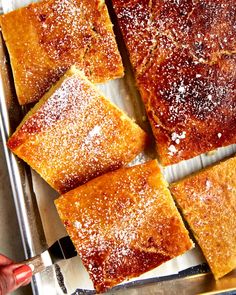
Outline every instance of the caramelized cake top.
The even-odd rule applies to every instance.
[[[8,141],[8,146],[14,153],[25,161],[34,169],[54,188],[61,193],[63,193],[83,183],[96,176],[120,167],[131,161],[138,154],[142,151],[146,144],[147,137],[144,131],[130,119],[120,110],[105,98],[81,73],[73,67],[72,69],[68,70],[55,86],[47,93],[44,96],[26,116],[21,124]]]
[[[207,260],[216,279],[220,278],[231,271],[236,268],[236,229],[235,225],[236,211],[236,157],[234,157],[186,178],[172,185],[171,190],[176,200],[192,230]]]
[[[97,292],[102,292],[126,279],[132,278],[152,269],[190,249],[193,245],[189,238],[188,233],[176,208],[165,181],[155,160],[144,164],[128,168],[123,168],[101,176],[63,195],[55,201],[58,212],[77,250],[93,281]]]
[[[204,1],[143,1],[132,1],[113,0],[114,6],[118,19],[130,56],[138,84],[157,143],[157,148],[163,165],[173,164],[219,147],[228,145],[236,142],[236,42],[235,38],[236,32],[236,7],[234,1],[214,1],[210,0]]]
[[[0,22],[3,34],[9,52],[19,103],[24,104],[39,100],[50,87],[71,65],[76,64],[79,69],[83,70],[92,82],[104,82],[108,80],[123,76],[123,68],[121,58],[119,54],[107,8],[104,1],[100,0],[88,1],[90,0],[44,0],[1,16]]]

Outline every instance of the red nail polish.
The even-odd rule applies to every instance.
[[[32,276],[32,272],[31,268],[27,265],[24,265],[14,270],[14,273],[13,271],[15,278],[17,286],[18,285],[22,284],[24,282]]]

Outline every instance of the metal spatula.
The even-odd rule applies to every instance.
[[[45,268],[62,260],[71,258],[77,255],[77,253],[73,244],[69,237],[70,236],[67,236],[62,238],[57,241],[45,251],[41,254],[24,261],[23,264],[30,265],[34,274],[38,273],[44,270]]]

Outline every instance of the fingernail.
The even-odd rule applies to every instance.
[[[31,269],[32,273],[33,273],[35,268],[33,264],[28,264],[28,265]]]
[[[22,284],[24,282],[32,276],[32,272],[31,268],[27,265],[24,265],[14,270],[14,273],[13,271],[15,278],[17,286],[18,285]]]

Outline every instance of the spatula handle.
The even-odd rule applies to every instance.
[[[32,270],[33,274],[33,275],[37,273],[42,272],[48,266],[52,264],[52,262],[49,254],[48,251],[46,251],[41,254],[33,257],[22,262],[22,264],[25,264],[30,266]]]
[[[45,269],[45,266],[42,258],[41,255],[38,255],[22,262],[22,264],[29,265],[32,270],[33,275],[42,271]]]

